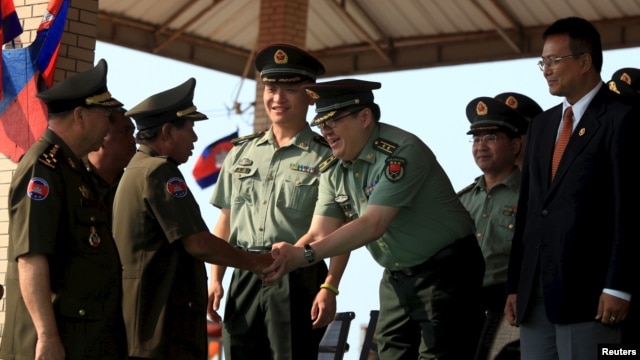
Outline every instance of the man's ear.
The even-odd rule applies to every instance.
[[[77,122],[83,127],[87,126],[86,120],[88,116],[87,109],[80,106],[78,106],[73,109],[73,116],[74,122]]]
[[[174,133],[175,127],[170,123],[164,123],[161,128],[161,132],[163,139],[170,141],[173,140]]]
[[[373,115],[370,108],[364,108],[359,112],[358,116],[361,117],[363,124],[363,125],[367,126],[371,123],[373,122]]]
[[[593,66],[593,59],[591,55],[592,54],[586,53],[581,57],[581,65],[584,73],[588,72]]]
[[[514,151],[514,155],[517,157],[519,153],[523,151],[523,139],[520,137],[516,137],[511,139],[512,144],[512,148]]]

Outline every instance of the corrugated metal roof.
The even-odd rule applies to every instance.
[[[577,15],[593,22],[601,32],[605,49],[611,49],[640,46],[640,0],[370,0],[309,0],[307,40],[306,47],[326,65],[329,76],[401,70],[537,56],[541,48],[540,36],[545,27],[560,18]],[[98,40],[238,75],[244,74],[247,62],[252,56],[258,35],[260,0],[137,0],[133,1],[99,0]],[[252,71],[246,76],[254,77]]]

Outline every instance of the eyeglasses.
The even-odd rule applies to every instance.
[[[564,56],[560,57],[550,57],[546,59],[543,57],[537,64],[541,71],[544,71],[546,67],[547,68],[551,68],[555,67],[558,63],[564,59],[570,58],[572,57],[576,57],[584,54],[586,52],[579,52],[581,53],[577,53]]]
[[[498,136],[495,134],[484,134],[486,135],[478,136],[474,136],[468,141],[471,143],[475,145],[480,143],[489,144],[496,143],[498,140]]]
[[[334,119],[331,119],[317,125],[320,130],[325,129],[323,128],[327,127],[331,129],[335,128],[337,124],[337,122],[347,117],[355,115],[363,109],[357,109],[342,116]]]

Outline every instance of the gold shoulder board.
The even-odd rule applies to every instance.
[[[458,197],[472,190],[477,184],[480,178],[481,177],[479,177],[475,179],[473,183],[469,185],[457,192],[457,195]]]
[[[383,153],[391,156],[396,149],[398,145],[392,142],[382,138],[377,138],[373,143],[373,148]]]
[[[50,144],[39,157],[39,162],[52,169],[55,169],[57,165],[59,155],[58,151],[60,150],[60,146],[56,144]]]
[[[332,155],[327,158],[321,163],[320,162],[319,169],[321,173],[324,173],[326,171],[333,165],[338,161],[338,158],[333,155]]]
[[[243,143],[249,140],[260,137],[261,136],[266,132],[262,131],[256,133],[240,137],[236,138],[231,140],[232,145],[238,145]]]

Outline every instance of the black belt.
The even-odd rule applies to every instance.
[[[271,246],[258,246],[254,247],[247,248],[241,247],[236,247],[240,249],[251,253],[262,254],[270,253],[271,251]]]
[[[456,251],[455,249],[462,245],[470,239],[477,241],[473,235],[472,235],[457,240],[453,243],[444,247],[435,254],[422,263],[414,266],[398,270],[388,270],[390,274],[394,277],[403,276],[413,276],[423,272],[434,265],[443,260],[453,255]]]

